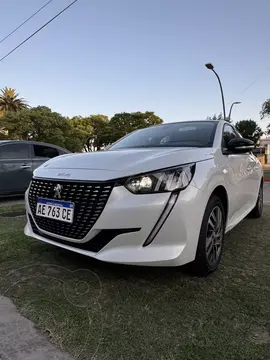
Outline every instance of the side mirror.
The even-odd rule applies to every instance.
[[[248,139],[242,138],[237,138],[230,140],[228,144],[228,150],[233,153],[246,153],[252,151],[255,147],[255,145],[253,141]]]

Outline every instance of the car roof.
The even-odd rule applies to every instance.
[[[41,145],[48,146],[64,150],[68,152],[68,150],[57,145],[52,144],[44,142],[40,142],[28,140],[1,140],[0,143],[0,145],[6,144],[11,143],[9,144],[18,143],[34,145]]]

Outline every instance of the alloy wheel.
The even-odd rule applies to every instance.
[[[209,217],[207,227],[206,250],[206,256],[210,265],[215,265],[218,261],[221,255],[222,245],[224,233],[224,223],[222,210],[219,206],[215,206],[212,211]]]

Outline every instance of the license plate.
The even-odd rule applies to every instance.
[[[74,214],[74,204],[69,202],[55,200],[45,199],[38,199],[37,201],[36,214],[37,216],[58,220],[64,222],[71,223],[73,222]]]

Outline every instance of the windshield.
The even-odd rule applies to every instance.
[[[118,142],[111,146],[109,150],[113,150],[125,148],[140,148],[163,147],[212,147],[216,129],[217,123],[216,121],[194,121],[190,122],[182,122],[150,127],[136,131],[125,137]]]

